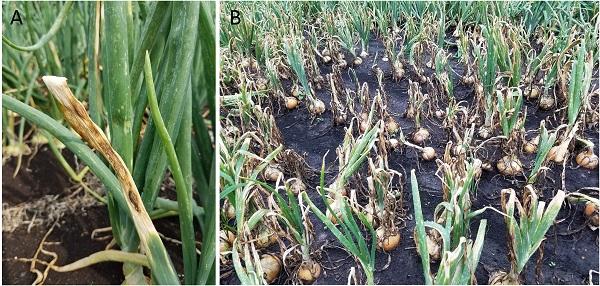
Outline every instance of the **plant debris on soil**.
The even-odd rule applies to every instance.
[[[12,177],[16,164],[16,159],[12,158],[3,165],[2,195],[3,199],[2,266],[3,270],[2,281],[3,285],[30,284],[36,279],[36,274],[30,271],[30,262],[22,260],[33,258],[40,244],[50,229],[56,224],[45,241],[44,249],[56,253],[57,257],[56,265],[65,265],[105,249],[112,238],[110,231],[100,233],[92,237],[94,231],[110,226],[106,206],[82,191],[74,195],[69,177],[47,148],[42,146],[37,154],[25,157],[18,176]],[[97,284],[113,285],[122,283],[124,279],[121,263],[111,262],[103,262],[71,272],[61,273],[50,270],[44,284],[92,285]],[[166,237],[180,237],[177,218],[167,218],[156,221],[157,230]],[[173,241],[165,240],[165,245],[177,270],[182,271],[181,245]],[[40,253],[38,259],[48,262],[53,258]],[[63,151],[65,157],[72,161],[74,157],[69,151]],[[36,268],[41,272],[45,267],[38,263]],[[14,216],[17,211],[20,215]],[[64,208],[59,207],[64,204]]]

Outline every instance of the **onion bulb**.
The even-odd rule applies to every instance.
[[[535,87],[532,87],[530,92],[529,93],[529,98],[532,99],[536,99],[538,98],[540,94],[540,90],[538,88],[534,86]]]
[[[552,96],[548,95],[545,95],[540,98],[539,107],[544,110],[548,110],[554,106],[554,99]]]
[[[598,227],[599,225],[599,209],[598,205],[593,202],[589,201],[585,204],[584,210],[584,214],[585,216],[594,227]]]
[[[368,55],[368,53],[364,50],[363,49],[361,53],[360,54],[361,59],[362,58],[366,58]]]
[[[467,76],[463,77],[463,81],[465,84],[469,84],[469,85],[474,83],[475,80],[473,76],[471,75],[472,76]]]
[[[427,78],[423,75],[422,75],[419,77],[420,83],[425,83],[427,80]]]
[[[290,191],[294,194],[297,195],[301,192],[305,191],[306,190],[306,186],[301,180],[297,178],[294,178],[289,181],[291,181],[289,187]]]
[[[283,177],[283,173],[276,167],[274,165],[270,165],[265,168],[263,172],[263,178],[268,181],[278,181],[276,180],[280,177]]]
[[[347,63],[346,60],[342,59],[340,59],[338,63],[338,65],[341,69],[345,69],[347,67]]]
[[[443,109],[439,109],[435,111],[435,114],[438,119],[443,119],[445,115],[445,111],[441,110]]]
[[[537,136],[532,139],[533,140],[526,141],[524,142],[523,147],[524,152],[528,154],[534,154],[537,150],[537,149],[539,142],[539,136]]]
[[[331,57],[327,55],[323,56],[323,61],[324,63],[328,63],[331,62]]]
[[[428,139],[430,135],[426,128],[419,128],[413,135],[413,141],[418,144],[421,144]]]
[[[486,126],[481,126],[478,131],[478,135],[483,139],[486,139],[490,137],[491,136],[491,132],[489,128]]]
[[[426,230],[426,240],[427,248],[430,259],[434,261],[438,261],[441,259],[442,249],[442,239],[440,235],[437,230],[431,229]],[[419,249],[419,242],[418,237],[416,231],[416,227],[413,234],[417,251],[420,256]]]
[[[519,159],[514,155],[508,155],[503,157],[498,161],[498,162],[496,166],[501,174],[509,176],[514,176],[521,173],[523,169],[522,170],[522,165]]]
[[[598,156],[594,154],[592,148],[585,148],[587,149],[579,153],[576,157],[576,161],[578,165],[582,167],[590,170],[595,169],[598,165],[599,160]]]
[[[298,105],[299,102],[298,101],[295,97],[288,96],[287,98],[286,96],[286,100],[285,104],[287,109],[290,110],[295,109]]]
[[[335,119],[336,124],[341,125],[345,123],[347,119],[347,115],[345,114],[340,114],[336,116]]]
[[[353,60],[353,64],[356,65],[361,65],[363,61],[361,57],[357,57]]]
[[[312,114],[318,115],[322,114],[325,110],[325,106],[324,102],[319,99],[315,99],[311,104],[309,108],[309,109]]]
[[[435,158],[436,157],[436,153],[434,148],[430,147],[425,147],[422,149],[422,153],[421,155],[423,159],[429,161]]]
[[[223,205],[224,213],[227,218],[227,219],[231,220],[231,219],[235,218],[235,207],[227,200],[226,199]]]
[[[560,145],[556,146],[553,146],[548,153],[547,158],[552,161],[556,163],[562,163],[564,159],[565,154],[566,153],[561,151]]]
[[[377,229],[376,233],[378,241],[377,245],[379,249],[381,249],[386,252],[392,251],[398,247],[400,240],[400,235],[397,229],[393,228],[392,229],[382,226]]]
[[[320,276],[321,272],[321,268],[320,264],[311,259],[307,261],[303,261],[298,270],[297,276],[301,280],[303,284],[311,284]]]
[[[262,229],[260,229],[256,239],[256,247],[260,249],[262,248],[266,248],[273,244],[277,242],[278,236],[276,233],[269,231],[269,229],[265,227],[262,227]]]
[[[388,119],[385,124],[385,128],[389,135],[390,134],[394,134],[398,132],[399,127],[398,123],[394,120],[394,118],[390,116]]]
[[[270,284],[275,281],[281,271],[282,266],[281,261],[277,256],[270,254],[262,254],[260,261],[266,282]]]

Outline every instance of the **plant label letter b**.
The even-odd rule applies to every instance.
[[[239,10],[237,10],[233,9],[232,11],[231,9],[231,23],[232,25],[236,25],[240,23],[241,19],[240,18],[240,14]]]

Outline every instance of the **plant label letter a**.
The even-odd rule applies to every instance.
[[[231,9],[231,25],[235,25],[239,24],[241,20],[240,15],[240,14],[239,10],[237,10],[233,9],[232,11]]]
[[[22,25],[23,24],[22,21],[21,16],[18,10],[15,10],[11,19],[10,25],[11,23],[11,26],[14,22],[18,22]]]

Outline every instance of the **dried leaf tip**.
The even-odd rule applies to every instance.
[[[70,89],[68,87],[67,82],[67,78],[63,77],[51,76],[43,76],[42,79],[43,81],[50,91],[50,92],[56,99],[60,101],[62,105],[69,106],[69,98],[68,98],[71,93]]]

